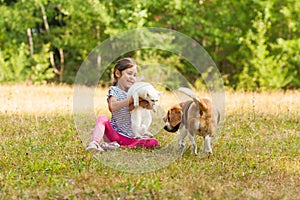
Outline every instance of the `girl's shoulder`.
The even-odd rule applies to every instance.
[[[127,93],[116,86],[110,86],[109,89],[107,97],[113,96],[116,97],[121,98],[125,98],[127,97]]]
[[[109,93],[118,93],[122,92],[122,90],[116,86],[110,86],[108,92]]]
[[[119,88],[116,86],[110,86],[109,88],[109,92],[111,90],[117,90]]]

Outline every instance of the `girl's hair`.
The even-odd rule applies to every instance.
[[[133,59],[129,58],[123,58],[119,60],[118,60],[115,65],[114,67],[113,76],[114,79],[113,86],[116,86],[118,80],[118,76],[117,78],[116,73],[117,69],[122,75],[122,71],[137,65]]]

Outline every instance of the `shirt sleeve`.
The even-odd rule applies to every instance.
[[[109,89],[107,96],[107,103],[109,99],[109,98],[113,96],[113,97],[117,98],[118,97],[117,92],[115,88],[116,87],[111,86]]]

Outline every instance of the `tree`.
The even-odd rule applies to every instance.
[[[234,88],[242,88],[253,89],[258,87],[263,89],[276,88],[300,88],[300,57],[299,53],[300,17],[298,13],[300,6],[297,0],[290,0],[282,1],[278,0],[250,1],[218,0],[195,0],[191,1],[175,0],[151,0],[147,1],[139,0],[130,1],[120,0],[103,1],[95,0],[83,1],[73,0],[18,0],[10,1],[2,0],[0,4],[1,17],[0,22],[0,82],[33,80],[33,74],[37,73],[37,66],[43,66],[43,70],[39,70],[40,77],[44,77],[47,82],[55,81],[60,82],[73,83],[76,74],[81,64],[92,50],[94,48],[106,39],[133,28],[150,27],[156,27],[169,28],[180,32],[199,42],[212,57],[228,85]],[[189,78],[193,84],[198,84],[201,78],[184,58],[178,58],[170,53],[159,51],[154,53],[149,51],[129,52],[143,63],[153,60],[152,56],[159,61],[172,60],[172,66],[183,75]],[[46,75],[49,71],[56,75],[54,77]]]

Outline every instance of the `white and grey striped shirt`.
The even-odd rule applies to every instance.
[[[124,106],[126,107],[123,107],[119,110],[112,112],[112,116],[110,122],[111,125],[114,130],[123,135],[128,137],[133,138],[135,134],[133,133],[131,121],[131,117],[130,112],[128,106]],[[112,95],[114,97],[119,101],[126,99],[128,97],[127,93],[116,86],[111,86],[109,89],[107,97],[107,101]]]

